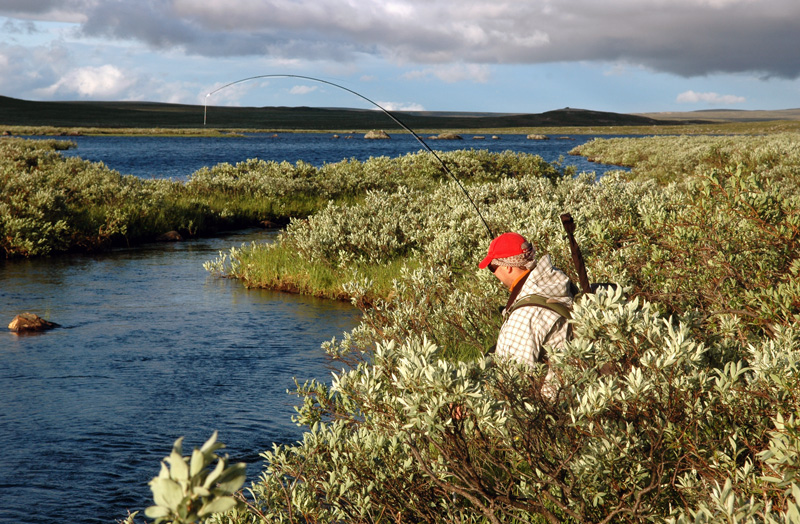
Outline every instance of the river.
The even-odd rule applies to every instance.
[[[79,156],[87,160],[104,162],[107,166],[124,174],[131,174],[147,178],[172,178],[185,181],[195,170],[223,162],[234,163],[254,158],[295,163],[301,160],[316,166],[348,159],[365,160],[371,157],[387,156],[394,157],[423,150],[423,146],[408,134],[392,134],[390,139],[367,140],[361,135],[341,135],[335,139],[332,134],[317,133],[283,133],[276,136],[269,134],[249,134],[242,136],[216,137],[180,137],[82,136],[65,138],[77,144],[77,148],[62,153],[66,156]],[[600,175],[610,169],[622,169],[616,166],[592,163],[585,158],[567,154],[571,149],[597,137],[590,135],[575,135],[555,136],[548,140],[529,140],[526,135],[504,135],[476,139],[471,135],[465,135],[462,140],[425,140],[435,151],[448,151],[471,148],[499,152],[508,150],[539,155],[548,162],[556,162],[563,158],[564,164],[574,166],[580,171],[593,171]],[[602,135],[604,139],[613,135]]]
[[[276,232],[255,230],[177,243],[148,245],[97,255],[76,255],[0,262],[0,320],[8,323],[17,314],[28,310],[61,325],[60,329],[22,336],[0,329],[0,524],[40,524],[56,522],[111,523],[153,503],[147,482],[158,473],[160,460],[169,453],[174,439],[185,435],[185,450],[200,446],[216,429],[232,460],[248,463],[248,480],[256,479],[261,469],[260,451],[301,438],[301,431],[290,421],[296,399],[285,392],[293,387],[293,377],[326,379],[331,371],[319,344],[356,326],[360,313],[348,304],[241,287],[239,282],[210,276],[201,265],[229,247],[250,241],[271,242]],[[306,161],[315,165],[352,158],[402,155],[422,148],[410,135],[398,135],[389,140],[338,139],[326,134],[283,134],[217,138],[167,137],[71,137],[78,147],[64,153],[103,163],[124,174],[185,180],[200,167],[258,157],[267,160]],[[527,140],[524,135],[502,135],[496,140],[435,141],[435,149],[479,148],[528,152],[600,173],[612,168],[567,155],[570,148],[595,137],[579,135],[544,141]]]
[[[270,241],[275,234],[259,230],[206,239],[121,250],[100,256],[70,255],[57,258],[0,262],[0,317],[7,323],[19,312],[32,311],[62,325],[59,329],[21,337],[5,329],[0,332],[0,450],[0,522],[12,524],[66,522],[111,522],[153,503],[147,482],[158,473],[159,461],[168,454],[175,439],[186,435],[186,451],[201,445],[216,429],[233,461],[248,462],[248,479],[256,478],[260,470],[259,452],[270,449],[273,442],[292,442],[302,435],[291,419],[295,398],[285,393],[293,386],[293,379],[324,378],[330,374],[320,343],[355,327],[359,312],[348,304],[262,290],[247,290],[237,281],[210,276],[201,265],[222,250],[245,241]]]

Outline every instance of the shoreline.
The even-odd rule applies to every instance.
[[[639,136],[660,135],[714,135],[725,134],[742,135],[800,131],[800,121],[788,120],[771,120],[751,122],[725,122],[698,124],[648,125],[642,126],[624,125],[521,127],[454,128],[448,127],[415,129],[416,133],[423,137],[447,132],[467,135],[518,134],[568,135],[591,135],[598,134]],[[302,128],[291,128],[199,127],[173,128],[167,127],[111,127],[13,125],[0,124],[0,137],[48,136],[68,138],[74,136],[207,136],[212,137],[239,136],[244,133],[263,134],[295,134],[302,133],[363,135],[375,128],[343,127],[324,129]],[[408,134],[407,130],[391,127],[391,122],[382,128],[390,134]]]

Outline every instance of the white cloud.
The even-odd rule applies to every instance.
[[[723,95],[713,92],[697,92],[690,90],[682,93],[677,96],[676,101],[679,103],[706,103],[714,105],[726,105],[743,103],[747,100],[744,97],[733,95]]]
[[[37,46],[5,45],[0,41],[0,89],[0,93],[13,95],[20,92],[28,93],[52,84],[60,78],[71,62],[68,51],[62,45]]]
[[[421,104],[415,103],[398,102],[382,101],[378,101],[377,104],[385,109],[389,111],[425,111],[425,108]]]
[[[51,96],[58,94],[75,94],[82,98],[118,98],[137,81],[113,65],[104,65],[97,67],[89,66],[71,70],[49,87],[39,90],[41,93]]]
[[[318,89],[318,86],[312,86],[296,85],[291,88],[289,92],[293,95],[305,95],[315,91]]]
[[[490,70],[488,66],[475,64],[452,64],[454,65],[439,66],[412,71],[404,74],[402,78],[411,79],[417,79],[421,78],[434,77],[446,83],[454,83],[464,81],[469,81],[477,83],[487,83],[490,77]]]

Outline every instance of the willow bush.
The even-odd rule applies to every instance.
[[[71,250],[97,250],[120,244],[133,244],[150,240],[167,231],[176,230],[190,236],[269,222],[285,223],[290,217],[305,217],[333,202],[359,202],[369,190],[395,191],[405,186],[419,190],[438,186],[445,177],[438,162],[427,154],[411,154],[397,158],[377,157],[364,162],[349,160],[316,167],[301,161],[295,164],[270,162],[252,159],[233,165],[225,163],[193,173],[186,184],[170,180],[145,180],[131,176],[123,176],[100,163],[92,163],[76,158],[64,158],[56,151],[75,145],[65,142],[5,138],[0,141],[0,243],[7,257],[48,255]],[[439,153],[455,176],[467,183],[495,180],[534,168],[553,173],[559,171],[539,157],[508,152],[498,155],[479,150],[466,153]]]
[[[656,180],[662,183],[677,181],[703,170],[741,165],[748,171],[757,171],[761,179],[774,184],[789,183],[787,188],[797,188],[800,165],[800,144],[797,133],[779,133],[766,135],[744,136],[682,136],[637,138],[595,139],[573,149],[570,153],[585,156],[594,161],[633,167],[631,172],[634,178],[640,175],[642,180]]]
[[[518,230],[571,274],[559,214],[571,212],[592,280],[618,282],[618,290],[587,297],[574,310],[572,342],[549,356],[561,389],[553,402],[540,396],[544,369],[529,371],[484,355],[500,327],[496,308],[506,296],[489,273],[475,269],[490,241],[480,220],[453,182],[426,191],[412,187],[371,191],[362,201],[333,204],[302,221],[293,221],[274,246],[251,245],[213,267],[234,276],[246,266],[250,285],[258,285],[254,254],[288,252],[322,266],[344,271],[341,289],[365,309],[361,326],[324,346],[344,366],[330,385],[315,381],[297,385],[301,402],[296,421],[307,428],[302,441],[265,452],[266,468],[249,489],[249,509],[215,517],[220,522],[698,522],[794,522],[800,519],[800,330],[800,198],[795,151],[796,136],[752,137],[699,137],[697,148],[686,138],[627,140],[613,144],[634,160],[633,173],[615,172],[596,182],[591,174],[574,177],[531,170],[469,186],[469,191],[494,231]],[[369,269],[390,264],[400,268],[380,294]]]
[[[76,158],[63,158],[56,150],[66,147],[64,142],[4,139],[0,143],[0,243],[7,257],[47,255],[70,250],[98,250],[122,243],[134,243],[153,239],[159,234],[176,228],[190,235],[225,220],[219,213],[187,194],[182,184],[168,180],[144,180],[130,175],[124,176],[100,163],[92,163]]]
[[[795,419],[800,356],[796,350],[799,334],[789,329],[757,346],[740,347],[752,364],[736,361],[719,368],[708,367],[706,354],[714,348],[693,339],[687,325],[660,316],[647,302],[631,301],[619,293],[593,296],[575,311],[575,340],[550,360],[562,385],[555,403],[541,398],[542,375],[483,357],[460,363],[445,358],[437,346],[424,338],[409,337],[404,344],[377,342],[369,359],[335,375],[331,386],[312,381],[298,388],[304,402],[296,419],[309,427],[301,442],[264,453],[266,468],[250,489],[256,513],[226,518],[230,522],[256,521],[273,522],[563,522],[715,521],[724,522],[748,521],[745,516],[768,522],[785,522],[798,511],[797,462],[798,431]],[[599,374],[601,365],[612,360],[619,367],[613,375]]]

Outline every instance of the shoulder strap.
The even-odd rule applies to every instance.
[[[533,306],[541,307],[552,311],[567,319],[571,319],[571,313],[570,309],[561,303],[553,301],[549,301],[545,297],[538,295],[532,294],[523,297],[516,302],[506,310],[506,314],[509,315],[514,311],[520,307]]]

